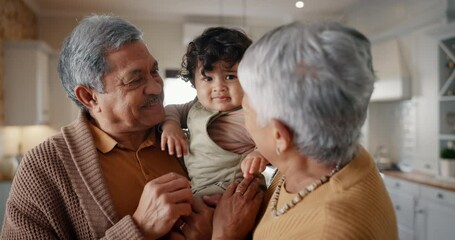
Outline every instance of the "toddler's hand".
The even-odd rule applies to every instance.
[[[241,164],[241,168],[244,176],[246,178],[256,173],[259,173],[264,171],[266,167],[266,166],[269,162],[257,151],[252,151],[254,152],[249,153],[242,162]]]
[[[161,150],[165,152],[167,146],[169,154],[172,155],[176,152],[177,157],[182,157],[182,154],[187,155],[188,153],[188,147],[185,135],[178,122],[173,120],[168,120],[163,123],[162,128],[163,131],[161,137]]]

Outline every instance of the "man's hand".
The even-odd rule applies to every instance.
[[[167,146],[169,154],[172,155],[176,153],[177,157],[181,157],[188,154],[188,147],[185,135],[180,125],[177,121],[171,120],[166,120],[162,125],[162,129],[163,131],[161,137],[161,147],[162,151],[165,151]]]
[[[239,184],[234,183],[229,186],[218,203],[213,218],[213,232],[212,239],[245,239],[249,232],[253,229],[256,217],[260,207],[264,194],[264,193],[259,187],[258,179],[250,177],[242,180]]]
[[[155,239],[163,236],[170,231],[175,222],[182,216],[190,216],[192,212],[191,205],[193,201],[193,197],[188,179],[175,173],[168,173],[149,182],[145,186],[140,199],[138,207],[132,217],[146,238]]]
[[[186,239],[188,240],[192,239],[196,240],[203,239],[211,239],[212,233],[212,226],[213,216],[214,210],[206,205],[199,199],[195,199],[192,205],[193,213],[189,216],[183,217],[181,218],[184,223],[183,228],[180,224],[180,231],[184,234]]]
[[[263,172],[269,163],[262,155],[262,154],[257,151],[252,151],[254,152],[249,153],[242,162],[241,165],[241,169],[243,173],[244,178],[250,177],[252,175]]]

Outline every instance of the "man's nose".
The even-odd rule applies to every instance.
[[[145,94],[149,95],[150,94],[161,94],[161,93],[163,89],[163,82],[162,78],[158,75],[159,76],[150,76],[147,81],[147,83],[145,89]]]

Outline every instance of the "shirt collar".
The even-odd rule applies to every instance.
[[[110,152],[113,148],[117,146],[121,148],[126,148],[122,146],[118,143],[118,142],[105,132],[90,122],[89,123],[89,128],[93,136],[96,148],[104,154]],[[142,149],[150,146],[155,145],[156,136],[155,135],[155,128],[154,128],[149,132],[148,136],[140,146],[139,149]]]

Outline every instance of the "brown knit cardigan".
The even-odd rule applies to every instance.
[[[1,239],[142,239],[141,233],[129,215],[120,220],[114,209],[98,162],[97,151],[85,117],[81,113],[77,120],[71,124],[61,129],[61,133],[48,139],[25,154],[13,182],[10,194],[7,202]]]

